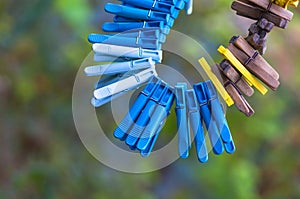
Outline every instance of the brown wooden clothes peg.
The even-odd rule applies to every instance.
[[[220,64],[221,65],[218,65],[223,73],[230,81],[234,83],[239,90],[247,96],[251,97],[254,93],[254,91],[253,89],[246,81],[242,76],[231,64],[228,60],[224,59]]]
[[[262,8],[247,1],[243,0],[244,1],[234,1],[231,6],[231,8],[237,12],[236,14],[250,19],[257,20],[264,18],[273,23],[274,23],[275,26],[285,29],[288,25],[289,20],[286,19],[280,16],[278,16],[272,13],[268,12]]]
[[[250,57],[252,57],[256,52],[243,37],[239,36],[235,37],[234,36],[231,40],[231,44],[232,43],[240,49],[246,54]],[[261,68],[264,68],[274,79],[279,80],[279,75],[275,69],[270,65],[269,64],[262,56],[258,54],[256,58],[253,60],[252,60],[256,65],[261,66],[259,65],[264,66]]]
[[[270,12],[276,15],[289,21],[291,21],[293,17],[293,13],[292,12],[281,7],[273,3],[269,0],[246,0],[264,9],[268,12]]]
[[[255,60],[258,55],[258,52],[254,53],[251,57],[246,54],[241,50],[232,44],[230,44],[229,43],[228,48],[237,59],[253,74],[257,77],[268,86],[273,90],[276,90],[280,84],[279,81],[272,77],[269,72],[264,65],[260,64],[261,65],[257,65],[254,60]]]
[[[243,96],[240,91],[234,83],[225,76],[222,72],[221,66],[218,64],[216,64],[212,66],[212,69],[215,74],[220,74],[222,75],[218,76],[219,80],[223,83],[225,89],[228,93],[234,102],[235,105],[239,111],[243,113],[247,116],[249,117],[253,115],[255,112]]]

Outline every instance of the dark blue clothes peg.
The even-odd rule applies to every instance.
[[[219,131],[224,144],[225,149],[227,153],[232,153],[235,151],[235,147],[230,131],[224,112],[219,101],[217,93],[213,84],[210,80],[205,83],[206,89],[206,94],[209,100],[209,104],[211,109],[211,113],[213,118],[216,122]]]
[[[130,128],[135,122],[142,111],[146,105],[150,97],[154,92],[157,88],[161,81],[161,80],[156,77],[153,77],[143,90],[139,95],[127,114],[124,118],[120,123],[117,128],[114,132],[114,136],[122,141],[126,139],[127,135],[127,133],[130,129]]]
[[[128,18],[141,20],[158,21],[163,21],[167,23],[170,20],[171,16],[170,14],[160,12],[149,10],[140,9],[117,4],[107,3],[105,6],[105,11],[109,13],[114,14],[119,16]]]
[[[162,128],[163,128],[165,120],[170,113],[170,110],[174,102],[175,97],[173,92],[169,87],[166,92],[164,94],[158,105],[155,110],[151,118],[149,123],[145,129],[137,145],[137,148],[141,151],[141,155],[144,157],[148,157],[153,149],[154,146]]]
[[[141,135],[137,144],[137,148],[141,151],[147,152],[151,152],[152,148],[147,146],[149,146],[154,145],[155,141],[154,141],[160,132],[160,131],[163,126],[164,122],[169,114],[170,114],[170,110],[174,102],[174,94],[173,92],[169,87],[166,92],[164,94],[158,105],[154,111],[150,120],[148,124]]]
[[[193,86],[196,94],[196,96],[200,105],[200,112],[206,127],[210,139],[211,145],[215,154],[221,154],[224,152],[224,148],[217,128],[216,123],[212,117],[210,108],[208,102],[209,104],[208,98],[206,94],[206,88],[205,83],[200,83]]]
[[[160,83],[154,92],[150,97],[145,106],[130,130],[129,129],[128,134],[126,140],[126,144],[132,147],[136,147],[136,144],[144,129],[147,125],[149,122],[156,107],[159,103],[159,102],[168,88],[166,84],[162,82],[160,82]]]
[[[103,43],[116,45],[134,47],[139,47],[147,49],[160,50],[161,48],[161,44],[158,39],[154,39],[142,38],[139,37],[135,38],[128,37],[124,37],[117,35],[116,36],[110,35],[94,34],[90,34],[88,37],[88,41],[91,43]]]
[[[149,22],[143,21],[145,22],[107,22],[102,25],[102,30],[108,32],[122,32],[131,30],[148,29],[156,29],[160,30],[161,33],[165,34],[169,34],[170,30],[170,27],[165,25],[164,22],[160,21],[147,21]]]
[[[119,0],[126,4],[132,5],[136,7],[141,7],[139,8],[147,9],[155,11],[163,12],[164,13],[168,13],[170,14],[174,12],[175,11],[175,7],[174,5],[159,1],[155,0],[142,0],[144,1],[136,0]]]
[[[141,22],[146,21],[150,22],[155,21],[159,21],[163,22],[165,26],[167,26],[171,28],[174,24],[175,21],[174,18],[171,17],[167,20],[169,21],[162,20],[164,21],[160,20],[149,20],[151,21],[146,20],[142,20],[136,19],[120,16],[116,15],[118,16],[116,16],[113,18],[114,22],[138,22],[136,21]]]

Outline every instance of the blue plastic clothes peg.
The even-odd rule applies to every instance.
[[[126,4],[132,5],[138,7],[155,11],[159,11],[160,12],[172,14],[174,11],[175,13],[175,6],[171,4],[170,4],[155,0],[145,0],[141,1],[137,0],[119,0]]]
[[[211,81],[207,81],[205,84],[206,88],[206,94],[209,100],[209,104],[211,109],[211,113],[213,118],[216,122],[219,131],[225,148],[226,152],[231,154],[235,151],[235,147],[226,118],[224,112],[222,108],[215,88]]]
[[[141,151],[141,155],[144,157],[148,157],[153,149],[154,146],[162,128],[163,128],[166,119],[170,113],[170,110],[174,102],[175,97],[173,91],[169,88],[165,93],[161,100],[159,104],[152,115],[148,124],[144,130],[142,136],[141,136],[137,145],[137,148]]]
[[[114,22],[136,22],[137,20],[138,19],[134,19],[126,17],[118,16],[118,15],[113,18]],[[174,18],[170,17],[169,16],[168,20],[163,20],[163,21],[158,19],[156,20],[152,20],[148,22],[155,21],[160,21],[164,23],[164,25],[165,25],[171,28],[174,24],[174,20],[175,22]],[[146,19],[145,21],[147,21]]]
[[[190,136],[190,129],[188,120],[187,115],[185,92],[187,89],[187,84],[185,83],[178,83],[175,87],[176,104],[176,108],[175,109],[177,118],[178,136],[178,146],[179,154],[181,158],[187,158],[189,155],[189,150],[191,145]]]
[[[106,85],[100,88],[97,88],[94,92],[94,98],[98,100],[100,102],[105,101],[115,95],[119,95],[119,93],[125,93],[129,91],[129,90],[133,90],[138,88],[142,85],[150,80],[153,76],[157,76],[157,74],[154,68],[151,68],[144,70],[130,76],[120,79],[116,79],[119,81],[116,81],[108,85]]]
[[[146,58],[135,60],[124,62],[118,62],[109,64],[92,66],[86,67],[84,71],[87,76],[92,76],[107,75],[111,75],[123,73],[127,73],[127,72],[140,70],[153,67],[155,66],[155,62],[153,62],[151,56],[150,58]]]
[[[94,34],[90,34],[88,37],[89,42],[94,44],[95,43],[104,43],[108,44],[124,46],[135,47],[139,47],[148,49],[159,50],[161,49],[161,44],[158,39],[141,38],[139,37],[135,38],[125,37],[118,35],[110,35]]]
[[[200,105],[200,112],[204,121],[210,139],[211,145],[215,154],[221,154],[224,152],[224,148],[217,128],[216,123],[212,117],[210,108],[208,103],[209,103],[208,98],[206,92],[207,94],[205,83],[200,83],[193,86],[196,94],[196,96]]]
[[[140,9],[117,4],[107,3],[105,6],[105,11],[109,13],[114,14],[119,16],[134,19],[143,20],[160,21],[165,21],[167,24],[171,17],[170,14],[149,10]]]
[[[162,97],[167,90],[168,89],[167,85],[163,82],[160,82],[160,83],[155,91],[148,101],[146,105],[136,121],[128,133],[128,135],[126,139],[126,144],[130,146],[135,148],[136,144],[144,129],[147,125],[150,120],[155,109],[158,105]]]
[[[157,88],[158,85],[160,84],[161,80],[156,77],[153,77],[143,90],[139,95],[132,106],[129,111],[124,118],[120,123],[117,128],[114,132],[114,136],[122,141],[126,140],[127,134],[127,133],[130,129],[130,128],[135,122],[147,103],[150,97],[154,92]]]
[[[165,24],[164,22],[160,21],[154,21],[134,22],[130,21],[132,22],[107,22],[102,25],[102,30],[108,32],[122,32],[131,30],[148,29],[156,29],[160,30],[161,33],[165,34],[169,34],[170,30],[170,27],[166,25]]]
[[[152,50],[140,48],[136,48],[123,46],[112,45],[108,44],[96,43],[97,44],[93,44],[93,50],[95,54],[95,55],[99,56],[103,55],[104,56],[111,56],[119,58],[123,57],[128,58],[138,59],[139,58],[147,58],[151,57],[153,61],[159,62],[159,64],[162,60],[162,51],[160,50]]]
[[[208,161],[208,154],[206,145],[205,138],[204,130],[202,124],[202,118],[200,114],[200,110],[199,105],[197,101],[195,93],[193,89],[186,91],[186,99],[188,111],[188,117],[192,130],[194,134],[194,141],[197,154],[198,160],[203,163]]]

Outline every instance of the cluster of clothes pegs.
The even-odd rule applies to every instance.
[[[228,106],[235,104],[238,109],[246,115],[250,116],[254,114],[254,110],[247,101],[244,96],[251,97],[254,93],[252,86],[264,95],[269,91],[264,85],[275,91],[280,85],[279,79],[279,75],[276,71],[262,56],[266,50],[266,42],[268,33],[276,26],[277,27],[285,29],[293,17],[293,13],[286,9],[290,5],[297,7],[299,0],[237,0],[232,3],[232,9],[236,11],[236,14],[257,21],[250,26],[248,35],[245,39],[241,36],[235,36],[231,38],[227,48],[220,46],[218,50],[225,58],[221,62],[210,67],[204,58],[199,59],[200,64],[206,69],[207,73],[215,73],[209,74],[214,81],[214,84],[218,86],[224,100],[227,102]],[[221,74],[218,76],[214,74]]]
[[[199,62],[208,76],[210,80],[196,84],[189,90],[186,83],[178,83],[174,88],[159,78],[154,65],[161,62],[163,57],[161,46],[165,41],[175,20],[178,16],[180,10],[185,9],[188,15],[192,13],[193,0],[120,0],[122,4],[106,3],[105,12],[115,14],[114,21],[103,23],[102,30],[115,34],[91,34],[88,38],[89,42],[93,44],[94,61],[101,64],[85,67],[86,76],[100,76],[99,82],[97,80],[91,102],[94,107],[99,107],[121,96],[131,90],[135,90],[146,84],[129,110],[114,132],[114,136],[128,145],[130,149],[139,151],[143,157],[149,156],[163,127],[173,105],[176,100],[175,110],[177,119],[178,137],[178,150],[180,158],[188,158],[192,140],[194,140],[197,156],[200,162],[208,162],[208,147],[206,143],[204,130],[206,129],[210,144],[214,153],[219,155],[225,151],[230,154],[236,150],[219,96],[223,98],[228,106],[235,104],[239,110],[249,116],[253,115],[254,111],[244,97],[253,95],[254,91],[252,86],[258,89],[262,94],[266,94],[268,90],[261,82],[275,91],[279,85],[279,75],[267,62],[262,56],[266,49],[266,42],[267,34],[275,27],[286,28],[294,14],[282,7],[289,5],[297,6],[298,0],[238,0],[233,2],[232,7],[240,15],[258,21],[249,27],[249,35],[245,38],[238,36],[233,36],[227,48],[221,46],[218,50],[225,58],[221,63],[210,66],[205,59],[201,58]]]
[[[101,64],[85,67],[86,76],[101,76],[100,80],[95,84],[95,88],[91,102],[94,107],[99,107],[126,93],[130,90],[134,90],[146,84],[129,110],[114,132],[114,136],[128,145],[130,149],[139,151],[143,157],[149,156],[176,100],[176,111],[178,131],[178,149],[180,157],[187,158],[194,139],[199,162],[206,162],[208,158],[208,148],[206,144],[203,124],[205,125],[212,148],[215,154],[222,154],[225,150],[229,153],[233,153],[236,149],[226,120],[224,111],[219,100],[217,92],[211,81],[204,82],[194,85],[194,89],[187,90],[187,83],[178,83],[174,88],[159,78],[155,70],[155,64],[162,62],[162,53],[161,46],[165,41],[168,33],[180,11],[185,8],[187,15],[192,13],[193,0],[148,0],[140,1],[134,0],[122,0],[122,4],[115,4],[107,3],[104,10],[115,15],[114,22],[104,22],[102,29],[107,32],[114,32],[120,34],[89,34],[88,41],[93,44],[94,61]],[[190,134],[190,125],[194,135]]]

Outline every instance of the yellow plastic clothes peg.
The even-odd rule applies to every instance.
[[[286,10],[289,5],[295,7],[297,7],[299,3],[299,0],[272,0],[271,2],[277,5],[285,8]]]
[[[268,89],[253,76],[239,61],[231,52],[230,50],[221,45],[218,49],[218,50],[225,58],[229,60],[236,69],[244,76],[247,81],[248,82],[255,87],[264,95],[268,92]]]
[[[204,70],[216,88],[218,92],[224,100],[229,107],[233,105],[234,103],[234,102],[223,86],[222,84],[216,76],[212,71],[210,66],[204,57],[203,57],[198,60],[200,65],[201,65]]]

